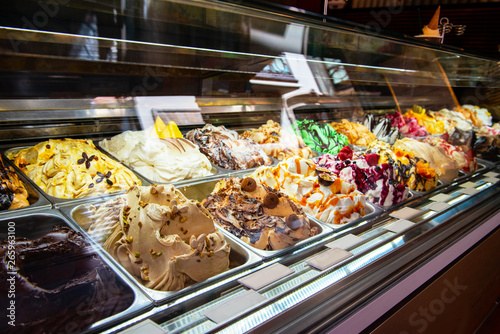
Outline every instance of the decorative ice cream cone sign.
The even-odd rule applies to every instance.
[[[427,36],[440,36],[439,30],[438,28],[440,13],[440,5],[437,9],[428,25],[424,26],[422,30],[424,35]]]
[[[430,24],[425,25],[422,30],[423,34],[415,36],[416,37],[422,38],[428,41],[439,42],[437,43],[442,43],[443,35],[441,34],[440,33],[438,25],[439,25],[440,13],[440,5],[435,12],[432,18],[429,23]]]

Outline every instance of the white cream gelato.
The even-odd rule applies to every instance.
[[[166,139],[153,138],[148,135],[149,131],[127,131],[108,140],[104,140],[100,142],[101,147],[109,152],[147,178],[158,183],[172,182],[212,175],[212,166],[208,158],[199,151],[198,147],[187,140],[182,138],[164,138]]]
[[[492,116],[486,108],[480,108],[479,106],[467,105],[462,105],[462,108],[471,110],[471,111],[475,112],[475,113],[477,117],[482,123],[482,125],[491,126],[492,126],[493,122],[492,121]]]

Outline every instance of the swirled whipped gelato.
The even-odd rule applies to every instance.
[[[32,180],[48,195],[59,198],[79,198],[104,193],[110,193],[128,189],[134,185],[140,185],[141,181],[129,170],[114,160],[98,151],[91,140],[67,139],[54,140],[52,139],[16,152],[9,152],[8,157]]]
[[[423,141],[433,146],[438,146],[443,148],[448,156],[452,159],[457,162],[457,163],[461,169],[467,172],[474,172],[477,168],[477,161],[474,155],[472,148],[464,146],[455,146],[449,143],[442,139],[438,138],[427,138]]]
[[[274,167],[261,167],[252,173],[251,177],[263,184],[269,187],[280,191],[288,196],[302,207],[305,212],[329,224],[344,224],[365,216],[366,198],[361,192],[357,191],[354,185],[339,178],[335,178],[326,184],[320,182],[316,173],[316,164],[310,160],[298,157],[292,157],[286,159]]]
[[[147,288],[165,291],[179,290],[196,282],[200,282],[225,271],[229,268],[230,245],[226,241],[222,233],[216,230],[211,214],[198,202],[187,199],[179,190],[169,185],[146,187],[132,187],[122,199],[113,200],[95,210],[88,210],[88,217],[91,221],[89,233],[98,240],[103,241],[103,247],[131,274]]]

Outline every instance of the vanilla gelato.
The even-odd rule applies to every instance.
[[[468,131],[472,130],[472,122],[469,120],[461,113],[444,108],[437,112],[433,112],[436,118],[442,117],[446,117],[452,121],[454,126],[460,130],[464,131]]]
[[[479,106],[467,105],[462,105],[462,109],[467,109],[475,113],[476,117],[482,122],[476,126],[484,125],[488,126],[492,126],[493,122],[492,121],[492,116],[490,112],[485,108],[480,108]]]

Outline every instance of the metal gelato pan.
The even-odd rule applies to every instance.
[[[17,166],[10,160],[6,157],[10,153],[17,152],[21,150],[33,146],[24,146],[20,147],[16,147],[7,149],[3,153],[3,158],[7,160],[13,166],[16,171],[18,175],[22,175],[26,179],[30,180],[30,185],[40,193],[44,195],[49,201],[57,207],[59,206],[72,205],[86,201],[88,197],[93,198],[106,198],[117,194],[124,193],[125,190],[112,193],[108,193],[98,194],[86,197],[70,199],[64,198],[60,198],[52,196],[46,193]],[[149,182],[140,175],[136,175],[142,183],[144,185],[149,185]],[[128,168],[125,165],[124,168]]]
[[[4,156],[2,156],[3,161],[6,166],[13,166],[14,170],[20,181],[22,181],[28,193],[28,201],[30,205],[26,207],[9,210],[0,211],[0,216],[11,213],[17,213],[26,211],[46,209],[50,209],[52,205],[42,194],[38,189],[38,187],[35,188],[30,180],[26,177],[24,173],[20,172],[12,162]]]
[[[138,290],[109,262],[92,242],[88,240],[96,256],[103,260],[105,266],[110,267],[115,282],[109,281],[110,277],[99,275],[98,280],[108,279],[102,283],[108,288],[95,291],[93,296],[97,299],[89,300],[85,293],[91,292],[84,287],[90,285],[91,291],[96,283],[84,284],[84,279],[63,294],[74,293],[74,297],[66,295],[60,303],[84,297],[82,301],[75,309],[75,315],[83,311],[87,318],[91,316],[95,317],[92,323],[83,327],[73,318],[65,320],[64,329],[74,332],[79,331],[86,333],[96,333],[141,314],[152,307],[151,301]],[[21,243],[25,237],[30,240],[37,239],[52,231],[54,226],[63,226],[72,228],[62,214],[55,210],[46,209],[36,213],[25,212],[2,217],[0,221],[0,240],[13,240],[12,237],[20,238]],[[47,257],[42,259],[41,253],[37,252],[31,262],[21,265],[17,263],[13,266],[22,268],[16,273],[26,277],[42,289],[50,290],[56,288],[56,283],[60,285],[69,284],[76,278],[75,273],[82,266],[81,262],[55,261],[51,246],[47,251]],[[31,305],[25,289],[17,291],[16,297],[17,301],[16,321],[21,321],[23,316],[20,311],[24,305]],[[60,282],[54,282],[51,273],[60,269]],[[4,259],[15,262],[21,260],[19,255],[12,260],[9,256]],[[8,301],[7,295],[1,295],[1,303]],[[0,327],[0,331],[4,333],[10,329]],[[85,277],[85,273],[78,273],[79,278]],[[38,249],[43,249],[43,245],[38,245]],[[99,316],[95,316],[98,311],[102,312]],[[13,263],[5,261],[6,266]],[[50,304],[41,307],[50,308]],[[72,257],[77,261],[82,258]],[[106,304],[99,303],[105,299]],[[2,321],[2,327],[7,321]],[[47,259],[46,263],[40,262]],[[46,328],[49,332],[52,328]],[[8,273],[13,270],[9,268]],[[5,250],[9,250],[8,245]],[[51,293],[52,295],[60,293]],[[54,312],[58,312],[57,308]]]
[[[247,248],[265,258],[270,258],[279,256],[291,252],[298,252],[302,247],[324,238],[328,234],[332,232],[332,229],[320,223],[314,218],[308,216],[311,227],[316,227],[318,230],[318,234],[308,238],[288,247],[278,250],[262,250],[254,247],[241,240],[236,236],[221,227],[220,230],[231,240],[242,245]],[[202,183],[198,183],[184,186],[178,189],[188,198],[197,200],[201,202],[204,199],[212,192],[218,181],[219,180]]]
[[[124,268],[108,253],[103,250],[107,257],[115,266],[120,268],[125,276],[130,280],[134,282],[138,288],[144,292],[157,306],[168,302],[174,299],[178,299],[186,300],[198,297],[203,294],[213,294],[214,290],[209,286],[217,286],[232,281],[236,282],[237,278],[244,275],[247,270],[258,265],[262,262],[261,258],[246,249],[229,238],[227,240],[231,247],[229,258],[230,263],[229,270],[201,282],[196,283],[177,291],[161,291],[148,288],[143,285]],[[60,208],[61,212],[78,225],[81,229],[89,238],[94,239],[88,234],[87,230],[90,222],[86,219],[91,211],[91,206],[97,208],[105,203],[95,198],[86,204],[81,204],[71,207],[64,207]]]

